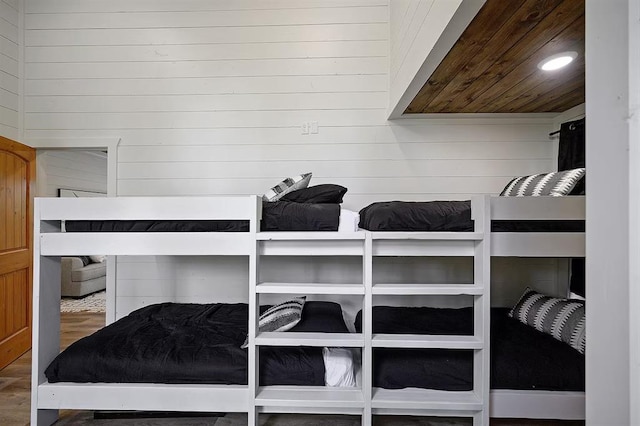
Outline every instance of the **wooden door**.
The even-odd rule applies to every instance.
[[[0,136],[0,370],[31,348],[32,288],[32,257],[33,243],[32,239],[33,207],[33,195],[32,186],[35,182],[35,150],[31,148]]]

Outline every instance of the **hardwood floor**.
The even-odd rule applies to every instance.
[[[30,413],[30,401],[31,353],[30,350],[0,372],[0,426],[20,426],[29,425]],[[59,424],[64,425],[98,424],[103,425],[203,425],[238,426],[246,423],[246,415],[236,414],[217,419],[186,419],[126,420],[122,419],[102,420],[94,420],[91,412],[82,412],[61,410]],[[61,345],[63,349],[73,342],[99,329],[104,326],[104,314],[96,313],[61,313]],[[360,425],[359,419],[354,420],[344,418],[337,420],[326,418],[314,419],[309,416],[287,415],[261,415],[261,425],[321,425],[325,426]],[[375,425],[398,426],[417,425],[445,425],[458,424],[457,422],[451,423],[443,419],[433,421],[417,418],[413,419],[381,416],[376,420]],[[491,424],[497,426],[583,426],[585,422],[567,422],[530,420],[492,419]]]
[[[29,351],[0,371],[0,425],[7,426],[20,426],[29,425],[30,416],[31,362],[31,351]],[[103,327],[105,322],[105,315],[100,313],[61,313],[61,345],[63,349],[73,342]],[[68,412],[61,411],[61,417],[68,416]]]

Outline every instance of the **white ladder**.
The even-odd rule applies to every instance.
[[[365,244],[365,257],[369,263],[365,268],[365,300],[362,319],[364,343],[363,361],[363,390],[366,407],[362,425],[369,425],[373,414],[472,417],[475,425],[489,425],[489,405],[490,359],[489,352],[490,312],[490,228],[489,199],[485,196],[472,199],[472,216],[475,226],[474,232],[369,232]],[[424,348],[473,350],[473,390],[465,392],[443,391],[411,388],[394,390],[374,388],[372,381],[372,348],[402,348],[407,349]],[[472,336],[373,334],[373,296],[397,296],[469,296],[473,298],[474,331]],[[470,284],[456,284],[378,283],[373,280],[373,259],[381,256],[473,256],[474,281]]]

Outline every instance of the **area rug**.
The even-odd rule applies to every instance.
[[[83,312],[102,313],[106,312],[106,291],[100,291],[81,298],[61,298],[61,312]]]

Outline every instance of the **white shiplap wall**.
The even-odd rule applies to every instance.
[[[390,108],[395,108],[434,47],[463,0],[449,0],[445,1],[433,0],[395,0],[390,3],[390,87],[389,98]]]
[[[20,54],[20,19],[19,0],[0,0],[0,135],[18,141],[20,132],[19,114],[20,86],[19,82],[20,72],[19,68]]]
[[[313,171],[312,184],[332,182],[349,187],[344,206],[356,210],[374,201],[394,199],[425,200],[440,198],[464,199],[473,194],[498,192],[512,176],[552,169],[553,147],[547,136],[552,127],[550,118],[448,118],[387,121],[390,59],[389,5],[387,0],[203,0],[168,1],[80,0],[26,0],[25,30],[25,131],[28,138],[118,138],[117,195],[165,195],[260,194],[285,176]],[[140,283],[154,270],[166,277],[163,264],[195,263],[199,265],[165,279],[181,282],[179,289],[161,290],[159,298],[186,299],[195,286],[210,295],[217,292],[201,286],[213,274],[204,272],[213,261],[163,259],[122,260],[119,277],[141,285],[118,293],[141,304],[154,300]],[[318,134],[302,135],[302,122],[318,122]],[[244,286],[224,291],[231,298],[244,298]],[[243,277],[231,274],[230,287]],[[242,269],[245,261],[239,259],[235,268]],[[142,260],[144,269],[135,265]]]
[[[37,150],[37,197],[57,197],[59,188],[105,193],[107,192],[107,158],[106,153],[99,151],[69,150]]]

